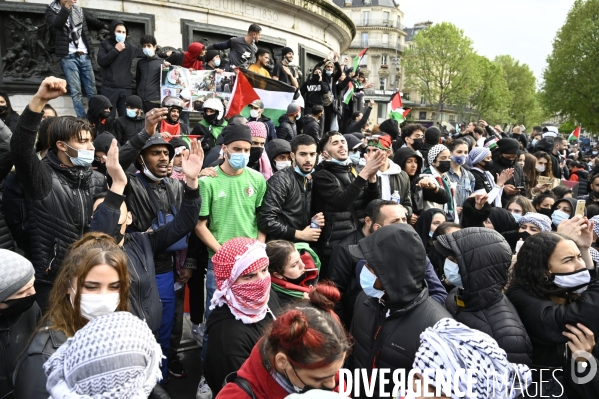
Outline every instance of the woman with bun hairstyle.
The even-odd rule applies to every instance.
[[[257,399],[282,399],[291,394],[315,389],[338,391],[338,373],[344,362],[350,346],[346,331],[333,311],[334,305],[340,298],[340,294],[333,284],[320,282],[309,294],[309,300],[303,300],[295,304],[286,312],[278,317],[255,346],[248,360],[242,365],[237,374],[227,379],[228,383],[220,392],[216,399],[245,399],[253,396]]]
[[[320,262],[318,257],[314,251],[305,243],[298,243],[294,244],[288,241],[282,240],[274,240],[267,243],[266,250],[269,260],[269,271],[271,275],[272,287],[277,294],[282,304],[286,305],[302,299],[307,299],[309,293],[318,280],[320,267]]]

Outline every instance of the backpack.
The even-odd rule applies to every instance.
[[[257,399],[253,391],[249,382],[245,379],[237,375],[237,372],[232,372],[226,376],[223,384],[223,388],[227,383],[233,383],[240,387],[251,399]]]

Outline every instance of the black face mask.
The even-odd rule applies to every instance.
[[[435,167],[440,173],[444,173],[450,170],[451,166],[451,164],[449,160],[445,161],[439,161],[439,166],[435,166]]]
[[[548,208],[540,208],[538,211],[538,213],[542,214],[550,218],[551,218],[553,211],[552,209]]]
[[[4,113],[5,112],[6,112],[8,107],[5,104],[4,106],[0,106],[0,114]]]
[[[287,281],[292,284],[296,285],[300,285],[303,281],[305,278],[305,274],[307,273],[303,272],[298,278],[292,279],[287,277],[283,275],[284,280]]]
[[[493,170],[494,166],[494,163],[491,159],[490,161],[486,161],[484,165],[483,164],[483,169],[487,171],[489,171]]]
[[[92,163],[92,167],[96,168],[96,170],[106,176],[107,172],[106,164],[99,161],[95,161],[95,159]]]
[[[5,304],[8,305],[8,308],[0,309],[0,316],[12,316],[21,314],[30,309],[36,300],[36,294],[20,298],[9,300],[4,301]]]
[[[118,246],[122,240],[124,236],[121,232],[121,229],[123,224],[119,224],[117,223],[115,230],[113,234],[113,238],[117,241],[116,242]]]
[[[318,389],[326,391],[334,391],[338,386],[338,381],[335,386],[335,387],[331,388],[325,387],[323,386],[319,388],[313,387],[307,384],[306,384],[302,381],[294,367],[292,366],[293,369],[297,377],[304,385],[304,387],[298,393],[302,394],[312,390]],[[285,369],[285,374],[287,379],[290,384],[298,389],[300,388],[294,385],[289,378],[286,370]]]
[[[111,112],[109,111],[104,111],[101,113],[101,117],[104,119],[106,119],[110,116]]]
[[[423,147],[424,143],[424,139],[422,138],[416,138],[418,139],[413,139],[413,144],[411,145],[414,150],[419,150]]]
[[[264,148],[260,147],[251,147],[250,151],[250,155],[248,163],[250,164],[254,164],[255,163],[259,160],[262,155]]]
[[[312,81],[317,82],[320,80],[320,75],[316,74],[313,74],[312,79]]]
[[[204,113],[204,118],[206,121],[208,123],[212,125],[216,122],[218,114],[216,113],[210,115],[206,115],[208,114]]]
[[[510,160],[502,156],[500,156],[499,159],[499,163],[503,166],[507,168],[513,167],[515,162],[515,158],[514,160]]]

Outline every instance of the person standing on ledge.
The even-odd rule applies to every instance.
[[[258,49],[256,43],[258,43],[260,39],[262,28],[256,24],[251,24],[248,29],[248,33],[244,36],[232,38],[226,41],[214,44],[208,47],[208,50],[220,50],[231,49],[229,57],[229,62],[225,67],[225,71],[231,72],[233,67],[237,67],[248,68]]]

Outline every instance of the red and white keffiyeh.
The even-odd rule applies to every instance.
[[[251,324],[261,321],[266,316],[271,282],[270,276],[261,280],[241,284],[235,282],[239,277],[268,266],[269,260],[265,250],[265,245],[258,240],[240,237],[228,240],[212,258],[217,288],[211,300],[211,310],[226,303],[237,320],[241,320],[245,324]]]

